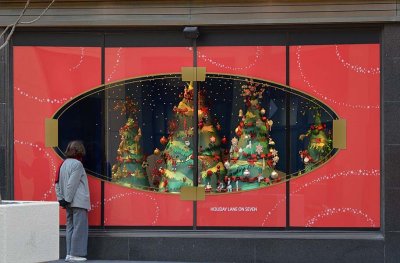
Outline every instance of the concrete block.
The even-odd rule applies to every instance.
[[[56,260],[59,258],[59,209],[58,202],[10,201],[2,201],[0,204],[0,263],[5,263],[16,262],[20,263],[41,262]]]

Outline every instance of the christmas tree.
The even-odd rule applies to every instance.
[[[118,102],[113,109],[121,111],[121,115],[128,115],[128,118],[124,126],[120,127],[119,133],[121,140],[117,152],[116,162],[112,168],[112,181],[125,186],[134,187],[147,188],[149,185],[148,179],[146,175],[145,169],[146,162],[143,156],[140,144],[141,136],[141,130],[138,124],[134,119],[134,115],[137,111],[137,106],[131,98],[127,97],[124,102]]]
[[[160,191],[179,192],[182,186],[193,186],[193,152],[194,128],[194,105],[193,100],[194,90],[191,83],[180,96],[182,99],[174,109],[175,118],[169,121],[168,130],[169,138],[163,137],[159,141],[166,146],[162,154],[165,161],[165,169],[162,167],[153,170],[153,177],[156,178],[162,177],[159,180],[159,187]],[[211,123],[209,112],[209,108],[205,105],[204,92],[198,92],[198,102],[199,106],[198,114],[199,152],[198,156],[199,162],[199,182],[203,181],[209,185],[213,185],[215,190],[217,178],[224,175],[225,171],[224,167],[221,161],[220,144],[220,140],[215,128]]]
[[[322,124],[321,119],[321,113],[317,110],[315,110],[314,119],[314,123],[310,127],[306,133],[299,136],[299,139],[302,140],[307,137],[309,138],[308,142],[307,149],[299,152],[301,158],[303,162],[305,167],[304,171],[309,172],[317,166],[324,162],[324,160],[328,157],[332,150],[332,139],[330,133],[326,134],[326,124]]]
[[[278,153],[275,147],[275,143],[269,134],[273,125],[273,121],[268,119],[266,115],[266,110],[261,106],[261,102],[266,86],[257,84],[250,80],[247,84],[242,86],[242,96],[244,99],[246,109],[244,113],[242,109],[239,112],[240,122],[235,131],[236,136],[231,141],[230,156],[230,160],[223,163],[228,170],[228,176],[225,177],[227,191],[237,190],[245,190],[257,188],[263,185],[267,185],[274,181],[280,180],[278,173],[274,170],[279,158]]]
[[[217,132],[221,130],[221,127],[217,120],[215,120],[215,126],[212,122],[208,105],[205,100],[206,95],[204,90],[200,90],[198,98],[199,104],[198,117],[199,121],[198,126],[199,142],[198,140],[199,152],[198,154],[199,164],[200,183],[205,186],[206,192],[216,191],[219,184],[223,179],[226,173],[222,160],[221,153],[221,142],[225,144],[227,140],[225,137],[221,140]]]

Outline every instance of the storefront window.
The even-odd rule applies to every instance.
[[[202,82],[181,81],[181,67],[193,66],[193,49],[188,47],[14,47],[14,90],[15,198],[26,200],[54,200],[54,181],[57,170],[64,157],[62,152],[70,140],[78,139],[83,141],[88,152],[84,165],[90,175],[90,184],[92,202],[91,225],[115,226],[224,227],[365,227],[376,228],[380,227],[379,121],[379,44],[351,44],[344,45],[290,46],[200,46],[197,54],[198,66],[207,68],[206,80]],[[194,202],[181,200],[182,187],[192,187],[197,184],[206,194],[205,200]],[[44,121],[49,118],[58,121],[58,145],[52,149],[46,146],[48,131]],[[194,97],[196,90],[198,99],[197,113],[194,106]],[[38,114],[28,114],[28,108],[35,108]],[[28,65],[24,62],[27,57],[33,62]],[[198,156],[196,168],[194,155]]]

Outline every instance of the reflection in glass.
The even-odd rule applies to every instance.
[[[141,139],[142,135],[141,130],[137,121],[137,117],[134,115],[137,113],[138,109],[137,103],[133,101],[130,97],[126,97],[125,101],[118,101],[113,109],[121,112],[121,115],[126,115],[128,118],[125,124],[119,129],[120,141],[117,152],[116,162],[112,168],[112,181],[124,185],[131,186],[139,186],[144,187],[149,185],[148,179],[144,167],[145,169],[146,162],[141,147]]]

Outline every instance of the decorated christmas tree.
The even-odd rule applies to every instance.
[[[228,171],[228,175],[225,178],[226,188],[228,192],[233,191],[253,189],[263,185],[266,185],[274,181],[280,180],[278,174],[275,170],[275,166],[279,160],[278,153],[275,147],[275,142],[271,139],[270,132],[274,121],[268,119],[266,115],[266,110],[261,106],[261,102],[266,86],[257,84],[250,80],[247,84],[242,86],[242,95],[246,108],[244,112],[241,108],[239,112],[240,122],[235,131],[236,137],[231,140],[230,157],[230,161],[226,161],[224,164]]]
[[[162,154],[165,161],[165,168],[154,169],[153,177],[157,178],[161,176],[159,183],[159,187],[160,191],[179,192],[182,186],[193,186],[193,160],[194,120],[194,105],[193,100],[194,90],[191,84],[185,88],[183,93],[180,95],[182,99],[174,109],[175,118],[169,121],[168,130],[169,138],[163,137],[159,141],[166,146]],[[199,106],[198,115],[199,122],[198,125],[199,139],[198,143],[199,147],[199,181],[216,187],[217,176],[224,176],[225,170],[221,161],[220,148],[220,141],[215,128],[211,123],[209,113],[209,109],[205,104],[203,92],[199,92],[198,101]]]
[[[299,140],[304,140],[304,138],[308,137],[307,149],[299,152],[301,158],[304,164],[305,170],[304,168],[305,173],[310,171],[317,166],[324,162],[324,161],[330,154],[332,150],[332,140],[330,132],[326,133],[326,124],[322,124],[321,119],[321,113],[317,110],[315,110],[314,119],[314,123],[310,127],[306,133],[299,136]]]
[[[206,95],[204,90],[200,90],[198,98],[199,102],[198,119],[199,119],[198,128],[199,139],[198,144],[199,150],[198,154],[200,183],[205,186],[206,192],[216,191],[219,184],[223,179],[226,173],[223,163],[221,153],[221,142],[226,144],[227,140],[224,136],[221,141],[217,131],[221,130],[221,127],[217,120],[213,124],[210,114],[209,107],[205,100]]]
[[[127,115],[128,118],[124,126],[120,127],[119,134],[121,140],[117,152],[116,162],[112,168],[112,181],[125,186],[134,187],[147,188],[149,185],[148,179],[144,168],[146,164],[145,158],[143,156],[140,144],[141,136],[141,130],[138,124],[134,119],[134,116],[137,111],[137,106],[131,98],[127,97],[124,102],[118,102],[113,109],[121,111],[121,115]]]

